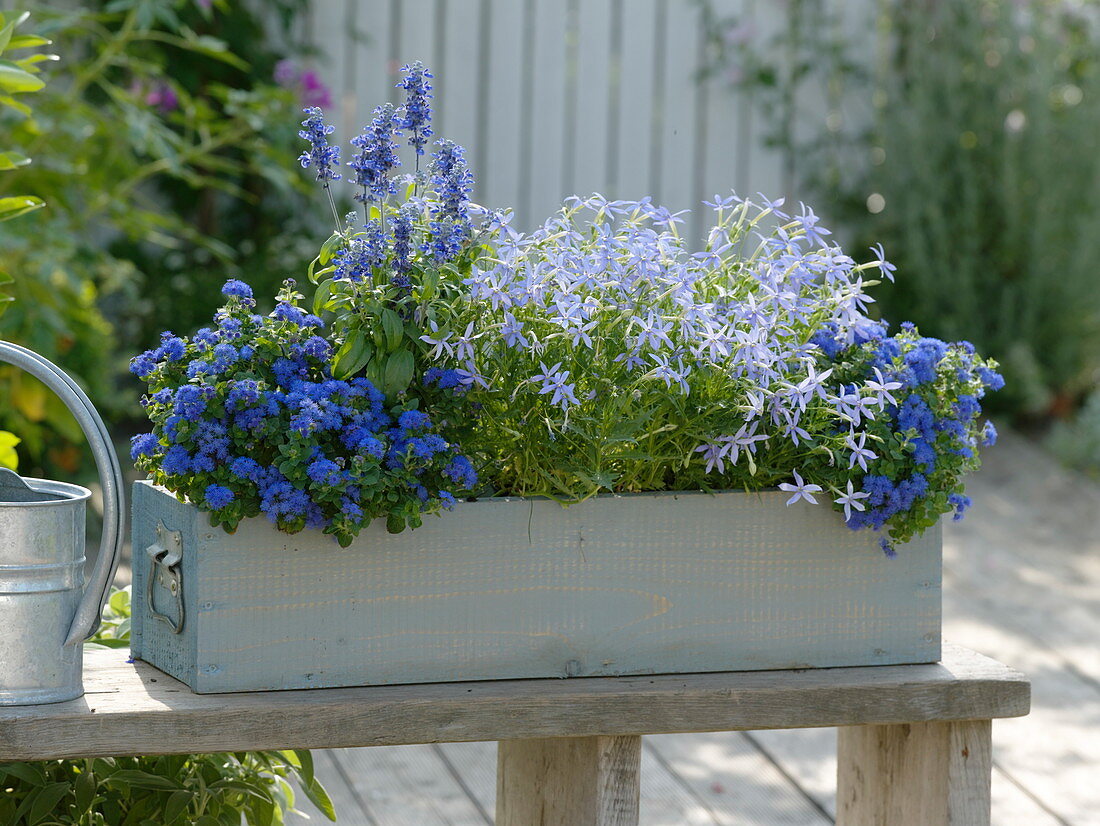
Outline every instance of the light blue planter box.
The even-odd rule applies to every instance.
[[[785,505],[786,493],[671,493],[600,497],[565,509],[548,500],[494,499],[465,503],[414,531],[392,536],[376,521],[347,549],[318,532],[282,535],[264,519],[247,520],[232,536],[209,526],[207,515],[146,482],[136,484],[133,499],[133,653],[202,693],[473,680],[775,669],[933,662],[940,658],[941,598],[941,539],[938,527],[886,559],[872,533],[850,531],[827,506]],[[184,619],[180,634],[152,615],[145,597],[159,522],[182,537],[180,573]],[[170,577],[163,574],[152,581],[155,609],[176,618]]]

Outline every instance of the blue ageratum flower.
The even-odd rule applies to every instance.
[[[313,167],[317,172],[317,180],[324,181],[327,187],[329,181],[340,180],[341,176],[334,169],[339,165],[340,147],[329,145],[328,136],[334,132],[334,127],[325,123],[322,110],[316,106],[302,110],[309,116],[302,122],[303,130],[299,131],[299,136],[310,143],[310,149],[298,157],[303,168]]]
[[[208,507],[212,510],[220,510],[232,503],[235,497],[230,489],[221,485],[209,485],[204,494],[206,497]]]
[[[161,337],[161,345],[156,352],[155,356],[159,361],[176,362],[182,360],[186,353],[186,345],[184,341],[170,332],[164,332]]]
[[[239,280],[231,279],[226,282],[221,291],[223,295],[229,298],[234,298],[243,299],[249,301],[253,300],[253,291],[249,285]],[[329,133],[332,131],[332,127],[328,127]]]
[[[414,147],[418,156],[424,154],[424,147],[433,133],[430,127],[431,117],[430,99],[432,87],[428,81],[434,76],[417,60],[415,63],[403,66],[400,71],[406,76],[395,87],[406,90],[406,103],[400,115],[400,128],[409,135],[408,144]]]
[[[155,435],[151,433],[147,433],[134,436],[131,441],[131,459],[134,460],[142,456],[153,456],[159,449],[159,441]]]
[[[183,475],[189,473],[193,467],[192,458],[186,448],[180,445],[172,445],[167,451],[161,462],[161,468],[166,475]]]
[[[387,103],[374,109],[374,119],[362,134],[352,139],[351,143],[359,151],[348,164],[356,173],[349,181],[363,189],[353,197],[360,202],[381,201],[394,192],[394,185],[389,176],[391,171],[400,165],[394,137],[401,124],[393,104]]]
[[[239,351],[229,343],[223,343],[215,346],[213,353],[215,358],[212,364],[213,370],[218,373],[224,372],[239,359]]]
[[[139,378],[144,379],[156,369],[157,365],[156,355],[154,351],[146,351],[132,358],[129,366],[130,372]]]
[[[187,420],[194,421],[206,410],[206,394],[203,388],[194,384],[187,384],[180,387],[176,392],[175,397],[174,412]]]

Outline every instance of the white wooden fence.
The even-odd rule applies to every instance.
[[[701,11],[693,0],[314,0],[309,31],[324,55],[319,71],[334,91],[335,121],[342,141],[360,132],[375,105],[404,94],[394,89],[400,65],[420,59],[435,72],[434,131],[465,146],[478,183],[474,199],[494,207],[513,206],[519,227],[530,227],[554,211],[564,196],[598,191],[611,198],[648,196],[674,210],[693,209],[688,237],[699,237],[699,202],[718,191],[796,195],[779,153],[762,147],[760,118],[747,94],[736,92],[722,76],[700,80],[704,34]],[[721,16],[738,15],[760,38],[784,23],[787,4],[778,0],[716,0],[711,4]]]

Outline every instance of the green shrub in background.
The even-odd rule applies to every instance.
[[[291,778],[330,821],[336,819],[332,804],[321,783],[314,777],[310,752],[299,750],[184,755],[97,758],[0,764],[0,822],[7,826],[229,826],[276,826],[283,823],[285,813],[293,808],[295,796]],[[107,606],[102,627],[90,646],[129,647],[130,593],[127,589],[113,591]]]
[[[1055,456],[1065,465],[1094,478],[1100,480],[1100,389],[1093,390],[1072,420],[1055,422],[1046,439],[1046,445]]]
[[[315,233],[294,233],[289,216],[310,214],[295,203],[304,184],[293,163],[294,129],[271,129],[269,124],[294,124],[303,90],[275,80],[275,66],[283,50],[297,48],[284,36],[305,0],[275,0],[255,12],[231,2],[197,3],[187,0],[94,0],[74,8],[38,9],[33,22],[37,31],[53,40],[65,58],[36,99],[35,113],[9,111],[0,116],[8,141],[36,159],[34,164],[12,171],[4,181],[10,191],[31,192],[49,205],[14,224],[0,224],[0,268],[14,278],[8,289],[17,300],[0,322],[0,335],[39,351],[82,382],[114,431],[125,432],[124,419],[136,414],[136,387],[118,392],[129,353],[154,330],[170,327],[183,332],[211,311],[201,285],[236,277],[272,286],[310,260],[310,250],[296,251],[291,239],[313,237]],[[0,368],[0,427],[21,436],[20,450],[30,473],[71,478],[91,469],[78,428],[65,409],[42,385],[10,368]]]
[[[883,161],[868,167],[867,181],[853,193],[856,201],[880,195],[882,210],[862,221],[861,235],[895,238],[895,262],[908,275],[881,296],[883,311],[896,317],[901,311],[947,336],[963,335],[968,326],[986,350],[997,353],[1008,376],[1008,395],[1019,413],[1032,414],[1066,413],[1100,367],[1097,333],[1100,309],[1095,261],[1100,260],[1100,157],[1095,148],[1100,129],[1100,38],[1095,4],[1075,8],[1062,2],[1013,3],[984,1],[958,4],[897,4],[893,19],[895,46],[882,73],[881,99],[870,149]]]
[[[57,58],[52,55],[37,53],[27,54],[25,50],[50,44],[48,40],[37,35],[18,32],[18,28],[29,16],[25,13],[20,15],[0,14],[0,109],[14,110],[24,116],[29,116],[32,110],[26,103],[16,98],[17,94],[39,91],[45,84],[38,76],[40,63]],[[41,207],[44,203],[34,195],[0,195],[0,221],[5,221]],[[21,440],[12,433],[0,429],[0,467],[16,469],[18,465],[18,455],[15,449]],[[0,151],[0,171],[10,171],[26,166],[31,160],[16,151]],[[0,271],[0,317],[14,298],[3,291],[13,281],[7,273]],[[22,56],[10,55],[13,51]],[[7,52],[9,57],[2,57]]]
[[[0,467],[8,468],[13,470],[18,468],[18,455],[15,449],[20,440],[12,433],[5,431],[0,431]]]
[[[711,12],[711,69],[735,70],[738,84],[754,93],[767,119],[771,141],[783,150],[797,190],[809,192],[857,244],[881,240],[900,274],[895,285],[882,285],[877,294],[884,317],[914,320],[926,334],[952,339],[965,336],[1000,361],[1008,383],[997,402],[1021,418],[1059,416],[1076,405],[1100,368],[1100,296],[1095,269],[1100,256],[1100,152],[1100,5],[1052,0],[921,3],[885,0],[858,20],[838,2],[791,0],[787,27],[771,37],[740,36],[746,21],[722,21]]]

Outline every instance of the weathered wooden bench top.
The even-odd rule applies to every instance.
[[[128,663],[126,651],[89,650],[85,654],[85,697],[69,702],[43,706],[0,708],[0,761],[112,755],[335,747],[683,732],[822,727],[978,720],[1026,715],[1030,702],[1030,686],[1023,674],[964,648],[947,645],[938,664],[637,677],[506,681],[210,695],[196,695],[180,683],[141,662]]]

